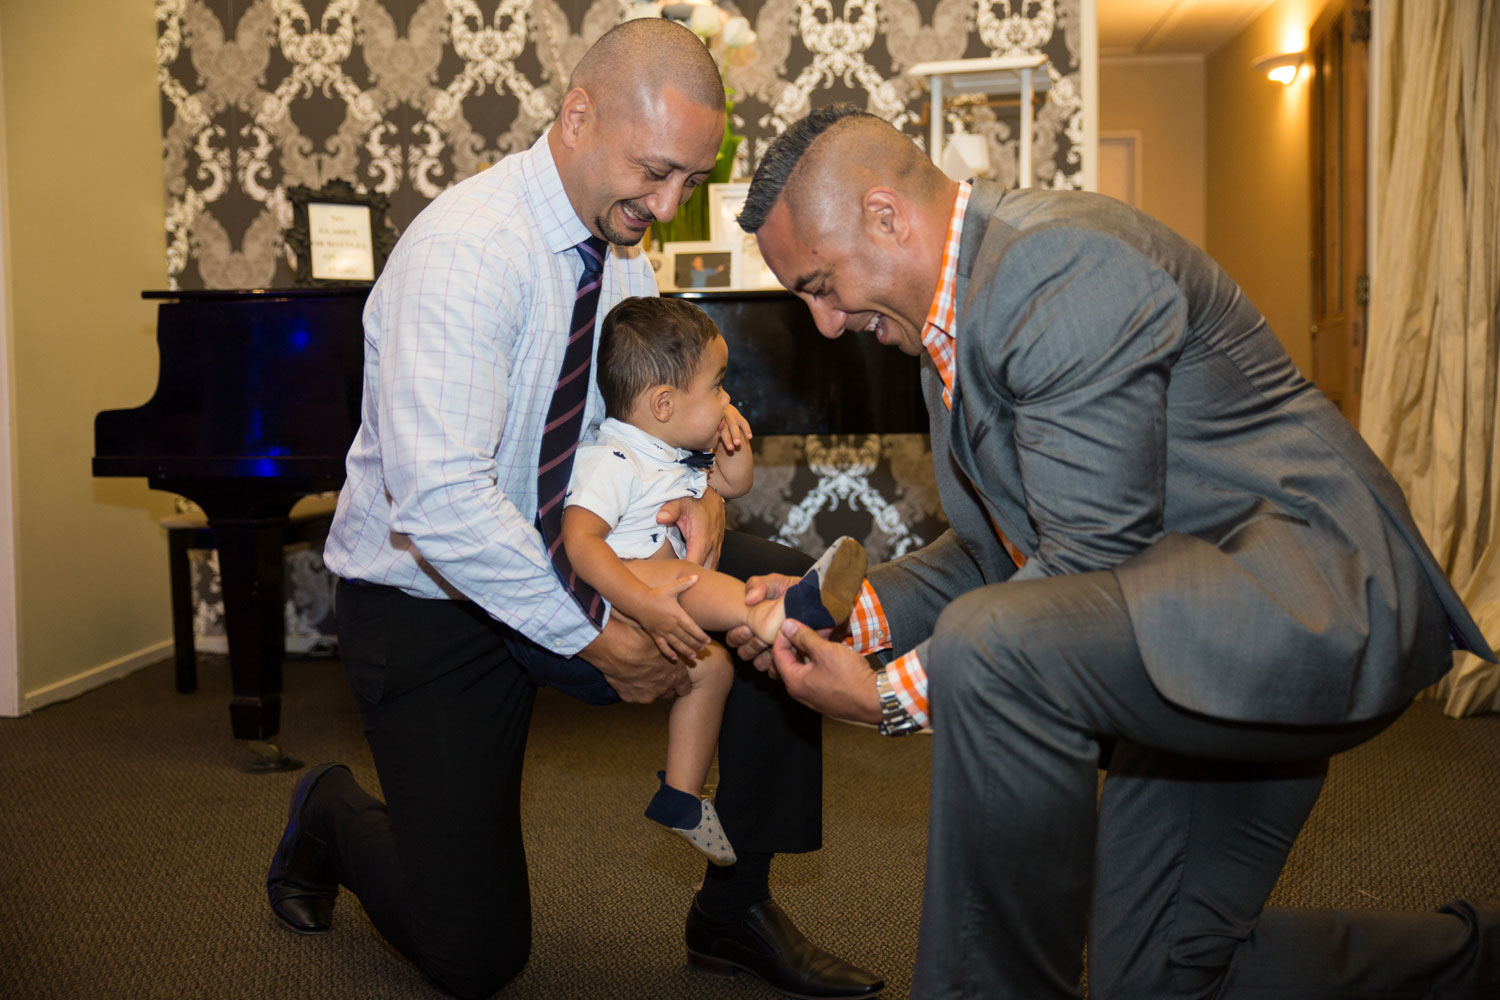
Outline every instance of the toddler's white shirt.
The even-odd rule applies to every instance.
[[[708,471],[682,464],[680,460],[694,453],[674,447],[636,427],[614,418],[606,418],[600,425],[596,436],[577,448],[564,507],[577,505],[591,511],[613,527],[606,541],[622,559],[647,558],[655,553],[667,539],[680,559],[685,553],[685,545],[678,527],[658,525],[655,518],[662,504],[683,497],[701,497],[707,488]]]

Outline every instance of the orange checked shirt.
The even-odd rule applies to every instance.
[[[955,368],[956,277],[963,222],[971,191],[970,184],[961,181],[946,237],[940,279],[921,337],[943,381],[943,401],[951,410]],[[850,619],[848,642],[863,655],[890,648],[889,625],[879,598],[867,579]],[[915,722],[925,728],[930,726],[926,673],[916,653],[910,652],[896,659],[886,668],[892,691]]]

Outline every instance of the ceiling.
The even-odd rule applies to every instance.
[[[1156,56],[1196,54],[1207,56],[1233,38],[1276,0],[1097,0],[1098,44],[1100,57]]]

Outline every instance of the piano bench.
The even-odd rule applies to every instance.
[[[197,687],[193,602],[189,553],[193,550],[207,550],[216,548],[214,533],[203,512],[195,511],[167,516],[158,523],[166,530],[168,544],[170,600],[174,650],[176,691],[191,694]],[[299,499],[290,512],[284,540],[287,545],[309,542],[328,532],[336,505],[336,496],[309,496]]]

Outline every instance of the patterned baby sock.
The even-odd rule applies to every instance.
[[[686,839],[706,855],[712,863],[722,866],[734,864],[736,857],[724,834],[712,802],[672,787],[666,784],[664,771],[658,771],[659,788],[645,811],[646,817],[668,828]]]

